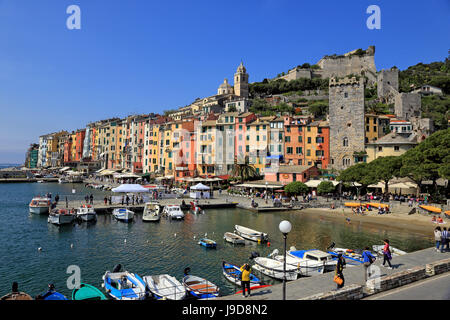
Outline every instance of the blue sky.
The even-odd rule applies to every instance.
[[[378,70],[396,65],[402,70],[419,62],[427,63],[444,60],[450,47],[450,0],[410,1],[351,0],[345,1],[255,0],[226,1],[206,0],[185,1],[117,0],[0,0],[0,162],[23,162],[26,149],[30,143],[37,142],[40,135],[65,129],[69,131],[84,127],[89,122],[116,116],[123,117],[129,114],[160,112],[189,104],[196,98],[215,94],[219,84],[227,77],[231,83],[237,66],[243,60],[252,81],[261,81],[305,62],[315,63],[326,54],[341,54],[357,48],[365,49],[370,45],[376,45],[375,63]],[[381,7],[381,30],[368,30],[366,8],[373,3]],[[81,8],[81,30],[67,30],[67,7],[74,4]]]

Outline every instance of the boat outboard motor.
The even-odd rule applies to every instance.
[[[121,264],[117,264],[116,267],[115,265],[112,272],[115,273],[120,272],[122,267]]]
[[[17,282],[13,282],[12,287],[12,293],[18,293],[19,291],[18,287],[18,283]]]
[[[184,269],[184,276],[186,276],[190,273],[191,269],[188,267]]]
[[[260,254],[258,252],[254,251],[252,252],[251,253],[251,254],[249,258],[249,259],[253,259],[257,257],[260,257]]]
[[[327,250],[332,249],[335,247],[335,242],[332,242],[328,248],[327,249]]]

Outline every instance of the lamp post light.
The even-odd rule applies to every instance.
[[[290,222],[286,220],[283,220],[279,225],[279,230],[282,232],[284,240],[284,250],[283,269],[283,300],[286,300],[286,247],[287,235],[291,230],[292,226]]]

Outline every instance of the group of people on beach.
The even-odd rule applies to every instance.
[[[433,216],[431,220],[433,223],[444,224],[444,222],[442,218],[443,217],[438,216],[440,217]]]

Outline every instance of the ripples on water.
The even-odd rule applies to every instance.
[[[0,295],[8,293],[13,281],[17,281],[21,290],[35,296],[45,291],[48,283],[54,283],[57,290],[69,297],[72,293],[65,284],[69,275],[65,273],[69,265],[80,266],[82,280],[101,289],[102,275],[119,263],[127,270],[143,276],[167,273],[181,280],[186,267],[191,267],[191,274],[200,276],[217,284],[225,295],[241,289],[236,288],[223,277],[221,263],[223,259],[236,264],[247,262],[252,252],[256,251],[264,257],[277,248],[282,254],[283,240],[277,226],[283,220],[288,220],[294,225],[288,237],[288,248],[293,245],[298,249],[318,248],[324,250],[333,240],[339,247],[358,248],[379,243],[386,237],[391,240],[391,245],[407,251],[412,251],[432,246],[431,238],[404,232],[385,231],[378,228],[363,228],[359,225],[349,225],[311,218],[294,212],[256,214],[240,209],[207,210],[203,216],[186,213],[184,221],[171,221],[163,219],[158,223],[143,223],[139,213],[133,222],[128,224],[116,221],[109,215],[99,215],[96,224],[80,224],[58,227],[47,223],[47,216],[31,215],[27,209],[32,196],[51,192],[54,197],[59,192],[60,201],[78,199],[82,200],[86,193],[93,193],[96,199],[103,198],[105,193],[99,190],[85,189],[83,185],[46,183],[42,184],[0,184],[0,237],[1,241],[0,254],[2,258],[0,266]],[[223,234],[234,229],[235,223],[269,233],[271,247],[247,241],[247,246],[234,246],[223,241]],[[217,249],[208,249],[198,245],[198,240],[206,234],[218,243]],[[266,283],[278,283],[270,278],[263,277]],[[72,188],[76,188],[76,194],[71,194]]]

